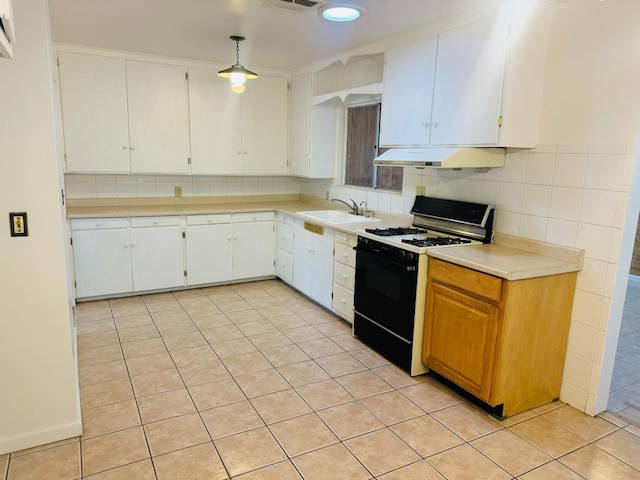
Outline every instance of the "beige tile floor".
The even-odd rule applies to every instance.
[[[593,419],[558,401],[498,422],[428,376],[411,378],[351,336],[350,327],[277,280],[79,304],[77,309],[80,376],[84,436],[0,457],[0,480],[60,480],[85,479],[105,480],[292,479],[320,480],[341,479],[421,480],[504,479],[640,479],[640,429],[608,413]]]
[[[625,300],[623,315],[615,361],[608,405],[608,409],[614,414],[635,425],[640,427],[640,276],[630,275]]]

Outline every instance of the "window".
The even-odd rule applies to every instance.
[[[390,190],[402,191],[403,167],[374,166],[373,161],[382,151],[379,147],[380,110],[381,103],[367,105],[347,107],[346,169],[345,176],[345,184],[348,185]]]

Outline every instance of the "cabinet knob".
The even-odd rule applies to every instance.
[[[439,125],[439,123],[437,122],[432,122],[432,127],[433,129],[437,129]]]
[[[234,241],[237,241],[238,237],[234,235],[233,237]]]
[[[129,147],[130,151],[134,151],[136,148],[135,146],[131,146]]]
[[[156,225],[160,222],[158,220],[154,220],[153,223],[155,225]]]
[[[97,222],[96,225],[98,227],[102,226],[103,224],[103,222]]]
[[[130,243],[128,242],[124,242],[124,247],[129,247],[130,245]]]
[[[135,242],[131,242],[131,246],[134,247],[138,244]]]
[[[345,258],[349,256],[348,253],[343,253],[343,257],[345,257]]]
[[[346,304],[346,299],[342,299],[341,302],[344,304]]]
[[[242,153],[241,149],[240,151],[239,149],[237,152],[238,155],[241,155]]]
[[[212,223],[212,219],[210,217],[207,221],[208,223]]]
[[[286,238],[287,237],[283,235],[281,238],[283,239],[281,240],[285,240]]]
[[[125,145],[123,145],[122,148],[123,150],[127,150],[129,148]]]
[[[228,239],[226,240],[231,241],[231,237],[230,236],[226,238]]]
[[[425,122],[423,125],[425,129],[429,129],[430,125],[430,123],[429,122]]]
[[[343,279],[346,279],[348,277],[346,276],[348,275],[344,274],[342,275]]]

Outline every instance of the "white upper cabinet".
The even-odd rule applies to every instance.
[[[130,158],[127,101],[126,69],[124,59],[60,52],[59,57],[61,101],[64,131],[67,171],[74,172],[104,172],[121,173],[130,171]]]
[[[512,11],[502,12],[498,17],[480,21],[442,32],[437,36],[437,48],[432,37],[390,49],[386,52],[386,60],[382,109],[381,146],[493,146],[530,148],[536,145],[546,51],[548,22],[544,9],[532,9],[525,12]]]
[[[499,119],[500,115],[507,39],[507,27],[504,22],[487,20],[444,32],[439,35],[433,101],[431,139],[431,145],[458,145],[462,144],[485,145],[494,145],[498,143]]]
[[[189,105],[192,167],[192,174],[242,174],[241,151],[241,95],[231,92],[228,80],[217,76],[217,71],[195,68],[189,68]]]
[[[59,59],[61,100],[67,172],[123,173],[188,173],[189,146],[188,129],[187,97],[185,67],[133,61],[110,57],[64,52],[59,52]]]
[[[188,173],[189,147],[186,76],[186,68],[182,66],[167,65],[133,61],[126,61],[130,130],[131,172],[140,173]]]
[[[437,36],[431,36],[421,40],[391,48],[385,53],[384,84],[382,102],[380,144],[386,146],[428,145],[430,137],[430,126],[433,91],[434,71],[436,56]]]
[[[189,94],[192,162],[192,174],[235,174],[274,175],[287,173],[288,82],[286,78],[263,75],[248,82],[244,93],[238,94],[231,91],[228,79],[220,78],[214,70],[189,68]]]

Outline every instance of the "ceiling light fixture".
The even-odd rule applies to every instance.
[[[233,35],[229,38],[236,42],[236,63],[229,68],[218,72],[218,76],[226,78],[230,78],[232,91],[236,93],[241,93],[245,90],[245,86],[244,86],[246,79],[254,79],[258,77],[257,74],[247,69],[239,63],[239,42],[245,40],[245,37]]]
[[[365,9],[353,2],[348,2],[335,1],[323,6],[318,9],[318,15],[327,20],[339,22],[346,22],[355,20],[365,13]]]

